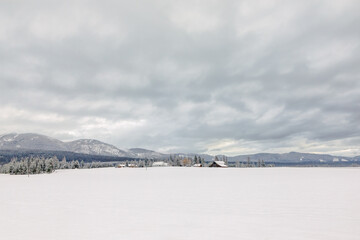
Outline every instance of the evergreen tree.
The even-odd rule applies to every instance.
[[[204,158],[201,158],[200,156],[200,162],[204,168],[205,165],[205,163]]]
[[[261,166],[264,167],[266,167],[266,165],[263,159],[261,162]]]
[[[63,169],[69,168],[67,166],[67,161],[65,156],[64,156],[60,164],[60,168]]]

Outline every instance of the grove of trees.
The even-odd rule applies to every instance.
[[[18,159],[19,158],[14,158],[8,163],[0,166],[0,173],[10,174],[15,175],[38,174],[45,173],[51,173],[58,169],[71,169],[90,168],[113,167],[115,163],[109,162],[98,162],[84,163],[84,161],[75,160],[67,161],[65,157],[60,161],[56,156],[48,158],[43,157],[39,157],[26,157]]]

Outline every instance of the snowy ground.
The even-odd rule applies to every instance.
[[[54,239],[65,240],[95,239],[138,240],[152,239],[157,240],[182,240],[186,239],[207,240],[249,239],[260,240],[264,239],[283,240],[297,239],[360,240],[360,168],[284,168],[250,169],[170,168],[122,169],[109,168],[109,169],[75,170],[64,170],[51,174],[31,176],[18,176],[0,175],[0,238],[6,240],[50,240]]]

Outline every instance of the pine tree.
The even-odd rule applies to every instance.
[[[66,157],[64,156],[61,162],[60,163],[60,167],[61,169],[65,169],[68,168]]]
[[[263,159],[261,162],[261,166],[264,167],[266,167],[266,165]]]

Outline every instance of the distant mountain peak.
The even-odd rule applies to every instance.
[[[79,153],[91,154],[109,156],[117,156],[122,157],[129,156],[126,151],[121,150],[114,146],[94,139],[80,139],[75,141],[67,142],[66,144],[68,149],[71,151]]]
[[[155,151],[142,148],[130,148],[132,149],[128,149],[128,152],[132,154],[134,157],[141,158],[166,158],[168,155],[156,152]]]
[[[155,152],[155,151],[142,148],[132,148],[128,149],[129,151],[134,152],[140,152],[138,153],[143,152]]]
[[[19,149],[29,149],[34,150],[32,149],[51,150],[58,150],[63,151],[67,150],[63,142],[59,140],[43,135],[32,133],[16,134],[18,133],[11,133],[9,134],[5,134],[0,137],[0,149],[12,150]]]

